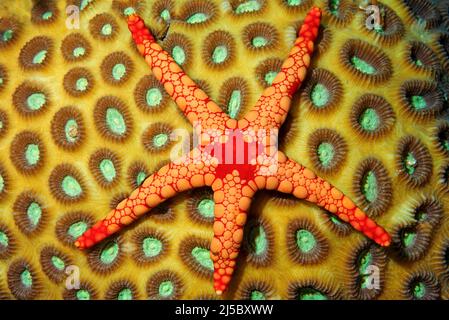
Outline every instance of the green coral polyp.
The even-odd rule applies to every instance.
[[[78,135],[78,124],[75,119],[69,119],[66,123],[64,127],[64,131],[66,140],[71,143],[72,143],[76,142]]]
[[[160,16],[164,21],[168,22],[171,18],[171,17],[170,13],[168,9],[165,9],[161,11]]]
[[[64,270],[65,266],[65,264],[63,260],[57,256],[52,256],[51,259],[51,261],[53,265],[56,269],[60,271]]]
[[[415,242],[417,234],[412,230],[410,230],[406,229],[405,231],[404,229],[401,235],[401,241],[404,246],[404,247],[408,247],[412,246]]]
[[[106,181],[111,182],[116,178],[116,170],[113,162],[109,159],[104,159],[100,162],[99,166],[100,170]]]
[[[153,144],[158,148],[160,148],[166,145],[169,139],[169,137],[168,135],[164,133],[162,133],[155,135],[153,138]]]
[[[27,97],[27,105],[29,109],[35,111],[40,109],[45,105],[46,101],[46,97],[44,93],[41,93],[37,92],[39,93],[34,93]]]
[[[414,153],[408,153],[405,158],[404,161],[404,167],[407,174],[412,175],[415,173],[418,162],[416,158],[413,154]]]
[[[143,240],[142,247],[143,252],[146,257],[150,258],[158,256],[162,251],[163,247],[162,243],[159,239],[151,237],[148,237]]]
[[[208,18],[209,18],[207,14],[200,12],[198,13],[196,13],[187,18],[186,22],[190,24],[197,24],[202,23],[208,20]]]
[[[370,172],[367,172],[362,181],[362,192],[365,197],[366,200],[371,203],[375,201],[377,199],[378,195],[377,179],[375,173],[372,171],[368,171]]]
[[[31,273],[26,267],[21,273],[20,276],[21,282],[23,286],[27,288],[31,288],[33,281]]]
[[[167,281],[162,281],[159,286],[159,295],[163,297],[168,297],[172,295],[174,291],[174,285],[172,281],[166,280]]]
[[[370,282],[371,281],[369,276],[372,274],[368,270],[371,265],[372,265],[373,261],[373,257],[371,253],[369,250],[365,250],[360,253],[360,254],[358,258],[358,268],[361,288],[367,288]]]
[[[163,97],[162,94],[161,90],[158,88],[151,88],[147,90],[146,95],[146,102],[148,106],[153,107],[160,105],[161,102]]]
[[[240,90],[233,90],[230,97],[228,104],[228,113],[231,118],[234,119],[236,118],[240,110],[241,106],[242,99],[242,95]]]
[[[261,225],[254,227],[250,230],[249,239],[249,243],[255,255],[258,256],[266,252],[268,245],[268,241],[266,237],[266,233],[264,229]]]
[[[123,288],[118,294],[117,299],[120,300],[132,300],[133,298],[132,290],[128,288]]]
[[[35,227],[38,225],[42,215],[42,209],[40,205],[36,202],[31,202],[27,209],[27,216],[32,226]]]
[[[112,34],[113,28],[111,24],[107,23],[108,24],[104,24],[101,29],[101,34],[105,36],[108,36]]]
[[[7,247],[9,244],[9,239],[7,235],[2,231],[0,231],[0,246],[5,247]]]
[[[122,135],[126,133],[126,124],[123,116],[120,112],[120,111],[115,108],[111,107],[106,110],[106,121],[109,128],[113,133],[118,135]]]
[[[14,34],[13,30],[9,29],[5,31],[2,34],[2,40],[3,42],[7,42],[11,40],[13,38],[13,34]]]
[[[125,76],[126,72],[126,67],[124,64],[120,63],[117,63],[112,69],[112,74],[114,79],[118,81],[122,79]]]
[[[172,54],[173,58],[179,65],[183,65],[186,59],[186,55],[184,50],[182,47],[178,46],[174,46],[172,50]]]
[[[219,46],[218,46],[213,50],[212,57],[213,62],[217,64],[223,63],[227,58],[228,56],[228,49],[225,45],[221,45]]]
[[[410,98],[410,100],[411,104],[414,109],[418,110],[422,110],[426,108],[427,107],[427,103],[424,97],[423,96],[415,95]]]
[[[317,290],[313,288],[302,288],[298,290],[298,294],[297,297],[299,300],[328,300],[327,296],[318,290]]]
[[[136,10],[132,7],[128,7],[123,10],[124,15],[128,16],[132,14],[135,14],[136,12]]]
[[[329,101],[330,97],[329,91],[326,86],[320,83],[318,83],[312,88],[310,96],[311,100],[316,107],[322,107],[326,105]]]
[[[83,47],[77,47],[75,48],[74,48],[72,53],[74,57],[78,58],[85,55],[86,51],[87,50]]]
[[[360,116],[359,121],[359,123],[363,130],[370,132],[374,132],[375,131],[379,128],[380,124],[380,118],[378,114],[375,109],[371,108],[367,108]]]
[[[202,199],[198,204],[197,209],[201,216],[208,218],[210,218],[214,217],[214,208],[215,204],[213,200],[211,199]]]
[[[355,68],[359,71],[365,74],[372,75],[376,73],[376,68],[370,64],[366,61],[358,57],[354,56],[351,58],[351,62],[354,67]]]
[[[67,232],[73,239],[77,239],[80,236],[87,230],[88,226],[86,222],[82,221],[78,221],[70,225],[67,231]]]
[[[47,56],[48,51],[46,50],[40,50],[33,58],[32,63],[35,64],[42,64],[45,60]]]
[[[32,166],[36,165],[39,161],[40,157],[40,150],[38,145],[34,144],[30,144],[26,146],[25,151],[25,158],[27,162],[28,165]]]
[[[48,20],[52,18],[53,14],[51,11],[49,11],[42,14],[42,19],[44,20]]]
[[[326,167],[330,166],[335,154],[335,150],[333,145],[331,143],[325,142],[321,142],[323,143],[320,143],[317,149],[317,152],[319,160],[324,167]]]
[[[261,5],[259,1],[255,0],[251,0],[247,1],[238,5],[235,9],[235,13],[237,14],[241,14],[246,13],[253,12],[257,11],[261,9]]]
[[[317,242],[315,237],[311,232],[307,230],[302,229],[297,231],[296,236],[296,242],[298,247],[301,252],[306,253],[307,253],[313,250],[316,246]]]
[[[140,171],[136,176],[136,184],[139,186],[144,181],[146,177],[146,173],[142,171]]]
[[[422,282],[417,282],[413,287],[413,296],[418,299],[420,299],[424,297],[426,293],[426,285]]]
[[[70,197],[75,198],[81,195],[82,194],[82,190],[81,186],[77,180],[72,176],[68,175],[63,178],[62,183],[62,189],[65,194]]]
[[[279,72],[273,71],[269,71],[265,74],[264,78],[265,82],[269,85],[271,85],[278,73]]]
[[[268,40],[265,37],[261,36],[257,36],[251,39],[251,44],[256,48],[260,48],[266,46],[268,44]]]
[[[91,297],[89,292],[88,291],[84,289],[81,289],[76,292],[76,298],[79,300],[90,300]]]
[[[287,0],[287,5],[290,6],[298,6],[302,4],[302,0]]]
[[[82,77],[76,81],[75,87],[77,91],[86,91],[88,87],[89,83],[87,79],[87,78]]]
[[[105,264],[109,264],[113,263],[116,259],[119,253],[119,247],[117,243],[115,242],[110,242],[106,244],[106,245],[103,249],[100,254],[100,258],[101,262]]]
[[[250,300],[266,300],[266,297],[264,293],[260,291],[256,290],[252,290],[254,291],[251,291],[250,296]]]

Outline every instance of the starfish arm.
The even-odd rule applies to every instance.
[[[306,200],[316,204],[322,207],[342,220],[351,224],[353,228],[361,232],[381,246],[388,246],[391,241],[391,237],[382,227],[377,225],[376,222],[371,219],[359,208],[354,203],[351,199],[345,195],[338,189],[318,176],[310,170],[292,160],[286,159],[286,162],[279,162],[277,173],[274,177],[277,179],[276,188],[280,192],[293,194],[297,198]]]
[[[222,294],[228,286],[235,268],[237,258],[243,238],[243,229],[247,219],[247,212],[249,208],[251,200],[254,194],[254,190],[241,180],[237,171],[235,169],[232,174],[227,174],[225,178],[216,180],[213,184],[215,206],[214,211],[215,219],[213,227],[214,233],[210,248],[211,258],[214,264],[214,288],[217,294]]]
[[[192,124],[200,120],[203,127],[216,129],[220,128],[224,129],[224,125],[229,118],[216,103],[211,100],[204,91],[200,89],[194,81],[189,77],[166,51],[158,44],[148,28],[146,28],[143,20],[138,15],[130,15],[128,19],[128,26],[134,40],[140,53],[144,56],[154,75],[163,85],[166,91],[172,98],[183,113]]]
[[[307,69],[310,64],[311,55],[314,48],[314,42],[317,36],[321,17],[321,10],[314,6],[307,15],[301,28],[297,39],[294,46],[291,50],[288,58],[284,61],[280,71],[273,81],[272,85],[265,89],[255,106],[245,115],[244,119],[249,122],[250,126],[269,129],[274,128],[279,128],[285,120],[290,107],[292,96],[301,84],[305,77]]]
[[[215,177],[210,168],[205,166],[203,162],[193,158],[193,150],[190,154],[166,165],[144,180],[141,186],[134,190],[129,197],[120,202],[115,209],[111,210],[107,216],[95,224],[76,240],[75,246],[81,249],[89,248],[99,242],[130,224],[159,204],[178,193],[194,188],[210,185]]]

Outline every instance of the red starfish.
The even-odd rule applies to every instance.
[[[255,106],[240,120],[231,119],[187,76],[170,55],[158,45],[140,17],[132,14],[128,19],[128,25],[138,49],[145,58],[153,73],[192,124],[202,126],[199,145],[187,154],[165,166],[149,177],[128,198],[124,200],[102,220],[97,223],[76,240],[75,245],[81,249],[88,248],[123,228],[175,194],[197,187],[211,186],[214,193],[215,208],[214,235],[210,247],[211,257],[214,264],[214,288],[219,295],[227,288],[232,276],[243,237],[243,230],[252,198],[256,191],[263,189],[277,190],[317,204],[351,225],[382,246],[390,245],[390,235],[372,220],[339,190],[310,170],[290,159],[277,149],[275,134],[286,118],[293,94],[304,80],[319,28],[321,13],[320,8],[313,8],[306,17],[295,44],[271,86],[265,89]]]

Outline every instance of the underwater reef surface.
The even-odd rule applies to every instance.
[[[87,251],[75,249],[74,240],[128,196],[149,175],[167,163],[176,142],[169,137],[179,127],[192,133],[191,127],[153,75],[133,44],[126,17],[134,12],[142,16],[161,45],[199,86],[235,120],[245,114],[275,77],[296,38],[296,32],[313,4],[323,9],[320,33],[307,78],[293,99],[293,104],[280,133],[280,150],[339,188],[392,235],[390,248],[379,247],[349,225],[311,204],[277,192],[263,191],[256,193],[245,229],[244,244],[229,288],[222,297],[233,299],[443,299],[449,298],[449,124],[448,120],[449,68],[449,6],[447,1],[375,1],[380,9],[380,24],[372,29],[367,26],[368,13],[353,1],[269,0],[228,1],[100,1],[15,1],[3,0],[0,4],[0,216],[0,299],[215,299],[209,246],[213,235],[214,199],[208,188],[186,192],[167,201],[124,231]],[[79,29],[66,8],[71,4],[80,7]],[[80,287],[74,290],[70,285],[79,270]]]

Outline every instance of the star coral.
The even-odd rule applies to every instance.
[[[194,188],[209,186],[214,192],[215,209],[214,236],[210,247],[212,260],[214,264],[214,287],[217,294],[222,294],[227,287],[236,266],[236,261],[243,238],[243,231],[251,201],[255,192],[262,189],[275,190],[285,193],[291,193],[296,197],[316,204],[334,214],[382,246],[388,246],[391,240],[389,234],[372,220],[345,195],[339,190],[307,168],[290,159],[277,149],[276,132],[285,120],[290,107],[292,96],[304,79],[309,66],[320,24],[321,10],[315,7],[307,14],[294,46],[271,85],[264,92],[254,107],[240,120],[231,119],[186,75],[170,55],[159,46],[141,18],[135,14],[128,17],[129,28],[139,51],[145,58],[153,73],[190,122],[196,126],[200,126],[200,144],[188,154],[166,165],[149,177],[127,198],[122,201],[109,214],[76,240],[75,245],[81,249],[88,248],[120,230],[167,199],[181,192]]]

